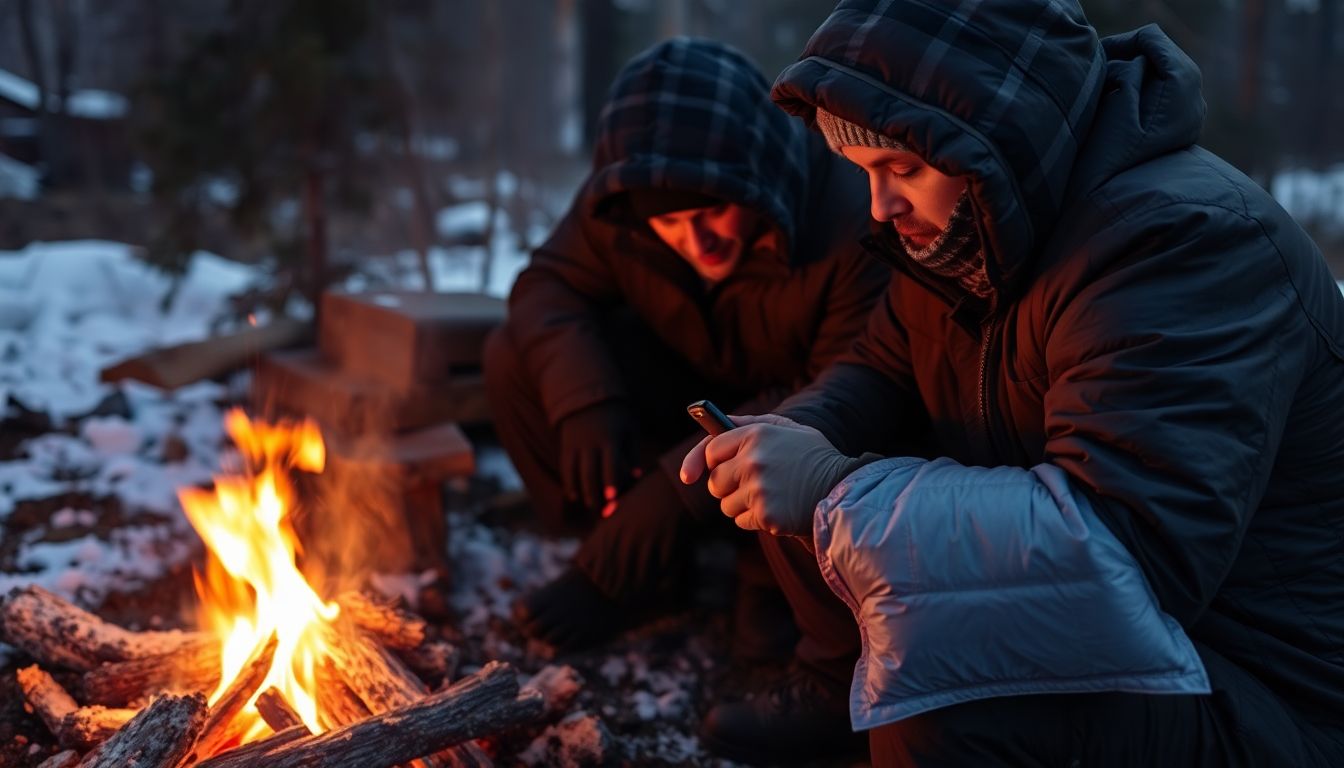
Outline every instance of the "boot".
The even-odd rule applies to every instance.
[[[715,705],[702,723],[702,741],[710,751],[721,757],[753,765],[795,765],[819,758],[863,755],[867,744],[866,735],[851,731],[848,704],[848,687],[795,660],[781,678],[745,701]]]
[[[605,641],[622,629],[621,612],[618,605],[606,596],[579,570],[571,568],[557,579],[518,600],[513,607],[514,619],[525,635],[547,642],[563,653],[587,648]]]

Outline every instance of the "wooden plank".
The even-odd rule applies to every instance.
[[[122,361],[104,369],[99,376],[102,382],[111,382],[133,379],[165,389],[174,389],[189,383],[217,377],[250,364],[259,354],[298,345],[312,338],[313,330],[311,323],[281,316],[263,327],[249,327],[201,341],[160,348]]]

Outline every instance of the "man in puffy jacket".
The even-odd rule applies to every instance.
[[[681,458],[702,433],[686,414],[686,404],[706,396],[755,414],[767,411],[806,383],[851,344],[887,284],[889,271],[858,244],[868,223],[863,179],[819,138],[771,104],[768,82],[742,54],[717,42],[679,38],[658,45],[632,60],[618,76],[600,122],[592,170],[569,210],[520,275],[510,295],[508,322],[486,342],[485,372],[499,436],[524,481],[539,518],[548,528],[588,532],[570,572],[520,601],[518,616],[525,632],[569,650],[601,641],[663,599],[680,594],[695,517],[718,524],[717,503],[702,487],[691,491],[675,481]],[[787,629],[788,607],[771,583]],[[753,650],[770,650],[765,637]]]
[[[839,5],[776,84],[773,97],[868,174],[874,227],[870,246],[895,269],[890,292],[850,354],[771,415],[753,417],[686,456],[682,477],[694,480],[710,467],[709,489],[741,527],[775,533],[761,537],[797,582],[826,583],[837,597],[783,583],[797,613],[819,623],[856,619],[863,638],[847,699],[854,729],[867,730],[877,765],[1343,765],[1344,746],[1344,302],[1314,243],[1262,189],[1196,143],[1204,114],[1198,68],[1155,26],[1100,40],[1075,3],[1058,0],[961,2],[847,0]],[[804,727],[824,698],[793,679],[771,695],[715,708],[707,722],[709,741],[747,759],[780,759],[827,747]]]

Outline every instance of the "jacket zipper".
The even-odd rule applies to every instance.
[[[997,317],[991,315],[982,327],[981,351],[979,365],[978,408],[984,435],[991,451],[997,451],[995,444],[989,414],[990,400],[988,376],[988,364],[992,341],[997,324]]]

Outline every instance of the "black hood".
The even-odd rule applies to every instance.
[[[1131,164],[1193,144],[1204,114],[1197,67],[1154,26],[1102,42],[1073,0],[973,0],[934,2],[927,0],[848,0],[840,3],[809,41],[800,60],[782,73],[774,87],[775,102],[813,126],[817,107],[905,143],[943,174],[968,177],[990,281],[1001,292],[1015,292],[1030,271],[1032,256],[1042,247],[1070,201]]]
[[[769,82],[744,55],[726,45],[706,40],[677,37],[657,45],[633,59],[617,77],[600,120],[592,172],[585,191],[589,214],[607,216],[619,209],[627,192],[650,189],[691,192],[752,208],[772,220],[784,234],[791,253],[796,241],[797,225],[808,181],[809,138],[805,128],[771,104]]]

